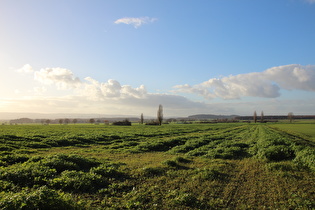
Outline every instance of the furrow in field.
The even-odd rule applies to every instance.
[[[243,150],[248,146],[236,140],[236,136],[242,135],[242,133],[247,132],[248,128],[247,126],[238,126],[236,127],[222,130],[218,132],[213,133],[204,135],[199,138],[194,139],[190,139],[183,144],[172,148],[169,152],[174,153],[185,153],[191,156],[211,156],[215,158],[220,158],[218,157],[229,159],[237,156],[239,157],[243,155],[244,151]]]

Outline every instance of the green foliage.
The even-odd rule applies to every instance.
[[[176,205],[190,207],[198,207],[198,201],[194,194],[187,192],[183,192],[185,193],[177,193],[177,194],[172,200],[172,202]]]
[[[72,192],[80,193],[85,192],[96,192],[97,190],[107,186],[108,184],[106,178],[105,178],[98,174],[92,173],[86,173],[82,171],[70,171],[66,170],[68,171],[63,171],[60,176],[49,181],[49,185],[56,189],[61,189],[65,191]]]
[[[174,160],[165,160],[167,161],[163,161],[163,164],[169,167],[178,168],[179,167],[178,163]]]
[[[296,159],[295,157],[294,162],[300,165],[308,168],[315,172],[315,149],[313,148],[307,147],[309,148],[306,148],[297,152]]]
[[[9,183],[22,187],[34,187],[44,185],[48,185],[56,189],[61,189],[65,191],[78,192],[95,192],[99,189],[108,185],[109,180],[117,179],[125,177],[124,173],[118,169],[120,165],[110,163],[101,165],[98,161],[89,158],[85,158],[75,155],[67,155],[61,154],[59,155],[54,155],[43,158],[39,157],[34,157],[23,163],[17,163],[9,167],[4,168],[0,168],[0,180],[3,180],[2,187],[4,189],[9,188],[5,186]]]
[[[193,161],[186,158],[179,156],[175,158],[175,161],[179,163],[190,163]]]
[[[16,187],[12,182],[3,180],[0,180],[0,191],[12,191],[10,190],[14,191]]]
[[[23,187],[30,187],[43,185],[47,184],[48,179],[53,178],[57,173],[55,169],[52,169],[39,163],[34,163],[27,162],[23,163],[19,163],[14,165],[10,167],[0,169],[0,179],[2,180],[9,181],[16,185]]]
[[[233,146],[229,147],[218,147],[212,150],[209,150],[208,155],[207,153],[206,157],[214,158],[227,159],[237,159],[248,156],[247,155],[247,152],[242,148],[240,147]]]
[[[120,170],[119,171],[120,164],[116,164],[106,163],[107,164],[103,164],[97,167],[91,168],[90,172],[96,174],[100,175],[107,178],[118,179],[125,178],[126,176],[126,174]]]
[[[227,174],[221,172],[217,169],[211,168],[206,168],[202,169],[197,169],[196,172],[197,173],[194,177],[195,180],[203,181],[208,180],[208,181],[221,180],[225,180],[227,178]]]
[[[263,158],[265,158],[269,161],[276,161],[289,160],[294,158],[295,156],[294,150],[285,145],[273,145],[263,149],[262,149],[258,155]]]
[[[160,176],[165,174],[165,168],[159,167],[144,167],[142,170],[142,175],[147,177],[151,177]]]
[[[286,172],[289,171],[293,171],[298,170],[298,167],[291,162],[272,162],[267,165],[267,168],[272,171],[282,171]]]
[[[65,126],[56,125],[45,126],[33,125],[1,127],[0,142],[0,209],[7,209],[96,209],[235,209],[255,209],[259,208],[276,209],[314,209],[315,159],[313,129],[315,125],[309,124],[307,133],[299,135],[297,128],[292,131],[285,131],[285,126],[265,124],[217,123],[219,124],[196,124],[182,125],[172,124],[160,126],[134,126],[71,125]],[[125,163],[121,164],[111,163],[112,160]]]
[[[83,209],[83,207],[79,205],[74,201],[72,200],[70,196],[62,193],[58,193],[57,191],[50,189],[46,186],[44,186],[37,189],[25,189],[18,193],[0,193],[0,208],[4,210],[9,210],[22,209],[26,210],[41,209],[60,210],[79,209]]]
[[[30,158],[27,156],[13,154],[9,154],[11,155],[6,155],[0,156],[0,166],[6,166],[11,165],[17,163],[22,163],[28,160]]]
[[[58,154],[60,155],[55,155],[49,156],[39,161],[44,165],[55,169],[56,169],[58,173],[59,173],[66,170],[87,170],[100,164],[99,162],[94,159],[86,158],[81,157],[77,155],[70,155]]]

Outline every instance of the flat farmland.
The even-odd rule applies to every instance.
[[[0,209],[7,209],[310,209],[315,208],[315,141],[314,124],[263,124],[220,123],[216,124],[169,124],[158,126],[135,125],[131,126],[79,125],[4,125],[0,127]]]

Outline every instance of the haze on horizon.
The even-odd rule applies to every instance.
[[[30,0],[26,1],[2,0],[0,4],[0,62],[0,112],[39,113],[52,113],[120,115],[140,115],[155,116],[159,103],[164,106],[164,116],[185,116],[197,114],[250,115],[255,111],[263,111],[267,115],[284,115],[288,113],[314,115],[315,100],[315,20],[315,0],[260,0],[256,1],[248,0],[218,0],[183,1],[105,0],[89,1],[85,0],[47,1]]]

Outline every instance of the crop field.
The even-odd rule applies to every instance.
[[[147,209],[315,209],[315,123],[294,123],[290,124],[280,123],[269,124],[239,123],[219,123],[217,124],[167,124],[160,126],[148,126],[142,125],[120,126],[77,124],[73,125],[0,125],[0,209]]]

